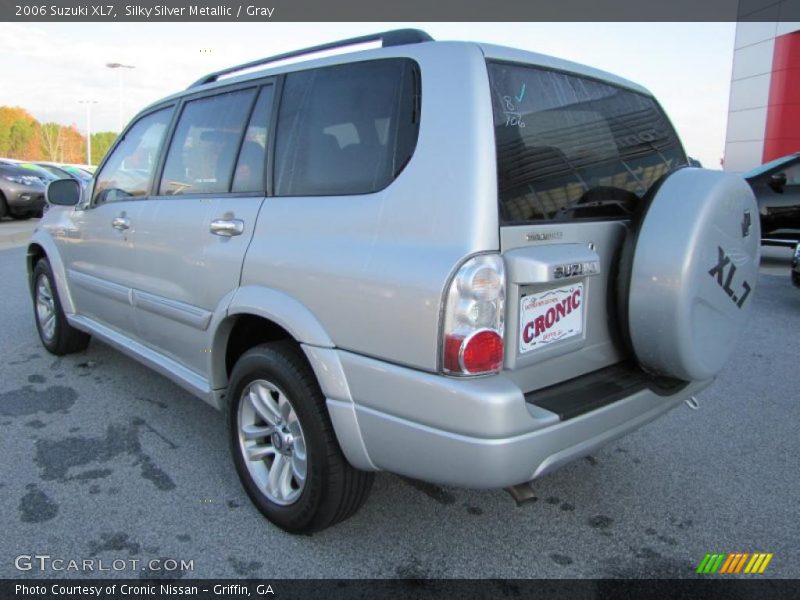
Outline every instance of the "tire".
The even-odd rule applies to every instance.
[[[58,294],[51,268],[47,259],[41,259],[35,265],[32,276],[31,285],[35,320],[40,339],[44,347],[52,354],[60,356],[85,350],[91,340],[89,335],[70,326],[65,316]]]
[[[3,194],[0,192],[0,221],[10,214],[9,212],[6,200]]]
[[[375,474],[354,469],[346,460],[337,442],[323,396],[316,379],[298,345],[294,342],[282,341],[256,346],[243,354],[234,366],[229,385],[228,420],[231,453],[235,467],[244,488],[253,503],[266,518],[289,533],[308,533],[324,529],[352,516],[367,499]],[[247,458],[251,453],[258,457],[254,460]],[[275,419],[278,411],[282,418]]]
[[[11,217],[15,220],[26,220],[30,219],[32,215],[29,213],[25,213],[21,214],[12,214]]]
[[[618,291],[622,296],[619,305],[621,330],[640,367],[650,374],[685,381],[708,381],[720,372],[737,346],[737,340],[750,316],[758,278],[761,235],[756,201],[751,188],[742,178],[729,173],[693,168],[681,168],[665,176],[643,197],[640,212],[635,220],[633,235],[623,251]]]

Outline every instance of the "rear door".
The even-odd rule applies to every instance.
[[[526,391],[546,387],[622,361],[628,355],[617,317],[618,299],[617,275],[632,217],[646,192],[662,175],[688,162],[674,130],[655,99],[643,93],[591,78],[545,68],[501,62],[489,62],[497,153],[501,246],[508,274],[505,364],[508,374]]]
[[[184,102],[166,154],[161,176],[155,187],[155,195],[145,203],[137,221],[137,256],[139,277],[135,285],[134,298],[138,327],[146,344],[196,372],[205,374],[210,342],[209,326],[213,314],[239,285],[242,263],[254,230],[257,215],[265,196],[268,135],[274,85],[270,82],[192,98]]]

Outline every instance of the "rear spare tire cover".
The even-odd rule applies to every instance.
[[[757,205],[750,187],[740,176],[724,172],[684,167],[667,176],[651,196],[634,234],[627,293],[627,329],[633,351],[639,363],[646,371],[687,381],[703,381],[717,375],[733,351],[751,310],[758,273],[760,254],[760,230]]]

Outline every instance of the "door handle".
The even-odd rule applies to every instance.
[[[236,236],[242,234],[244,230],[244,222],[239,219],[216,219],[211,222],[210,227],[210,232],[215,235],[226,237]]]
[[[111,223],[113,228],[120,230],[126,230],[130,228],[130,220],[125,217],[115,217]]]

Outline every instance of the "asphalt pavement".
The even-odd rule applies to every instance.
[[[30,240],[32,233],[38,224],[39,218],[31,218],[22,220],[5,219],[0,219],[0,250],[24,245]]]
[[[715,384],[700,395],[698,412],[683,406],[636,432],[534,483],[536,500],[518,507],[505,491],[476,491],[436,486],[381,473],[365,506],[351,520],[312,536],[290,536],[275,528],[249,503],[230,462],[222,416],[164,378],[94,340],[86,352],[59,359],[46,353],[37,339],[24,270],[24,248],[0,250],[1,309],[0,314],[0,508],[0,577],[78,577],[76,571],[19,571],[14,564],[19,555],[45,554],[65,560],[139,561],[133,571],[107,572],[106,576],[157,576],[142,565],[153,559],[193,560],[193,569],[172,573],[189,577],[295,578],[300,577],[449,577],[460,578],[617,577],[692,577],[706,552],[774,552],[765,577],[800,578],[800,436],[800,396],[797,385],[800,350],[800,290],[790,286],[787,266],[762,272],[755,296],[755,309],[734,356]]]

